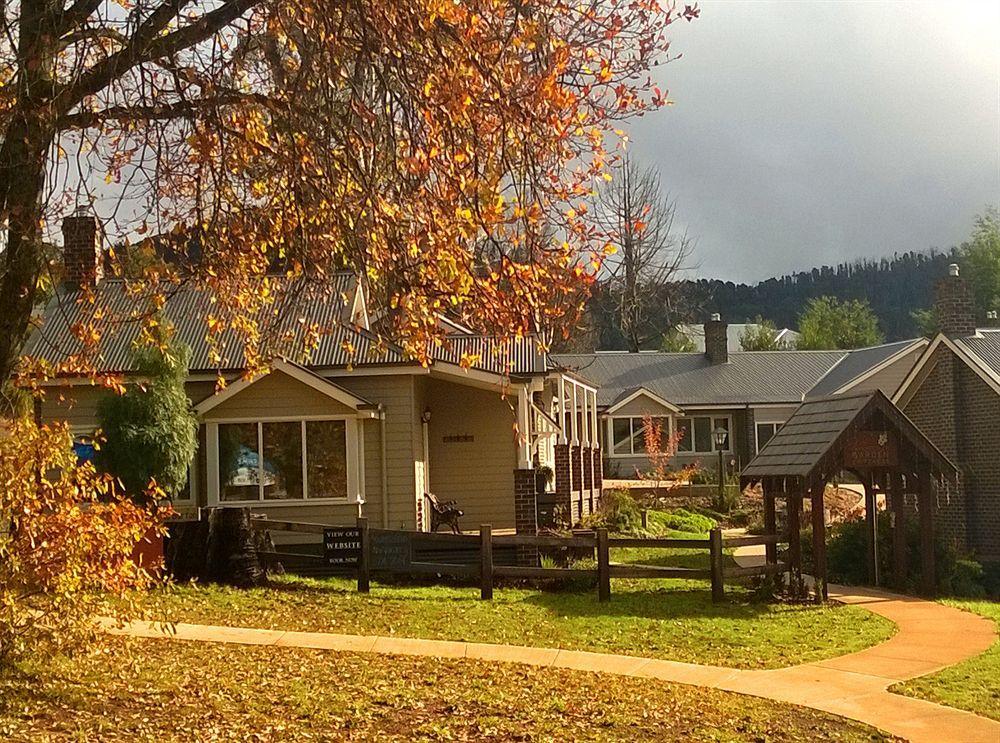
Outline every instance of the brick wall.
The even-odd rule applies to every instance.
[[[573,485],[571,481],[572,474],[570,460],[570,448],[568,444],[556,444],[554,448],[555,470],[555,501],[556,515],[563,520],[569,520],[571,513],[571,494]]]
[[[963,420],[957,404],[960,376],[956,374],[957,367],[965,365],[957,361],[950,350],[943,346],[938,348],[933,359],[929,362],[934,364],[933,369],[904,408],[904,412],[925,435],[961,470],[960,485],[957,489],[953,486],[939,493],[935,522],[937,533],[961,549],[969,548],[964,490],[970,478],[963,460],[964,448],[960,439],[960,429],[956,422]],[[912,497],[908,501],[911,507],[914,501]]]

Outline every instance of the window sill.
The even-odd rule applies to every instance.
[[[364,504],[364,499],[321,498],[304,499],[266,500],[249,500],[245,501],[227,500],[220,500],[216,503],[210,505],[224,507],[228,506],[251,507],[288,507],[318,505],[353,505]]]

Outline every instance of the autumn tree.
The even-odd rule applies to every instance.
[[[854,300],[842,302],[833,297],[825,296],[810,300],[799,320],[800,337],[796,347],[801,350],[853,349],[876,345],[883,342],[883,336],[879,328],[877,319],[866,301]]]
[[[666,9],[654,0],[541,0],[527,4],[505,0],[413,0],[219,0],[207,1],[13,0],[0,7],[0,214],[6,237],[0,279],[0,378],[13,370],[45,272],[45,237],[59,215],[81,204],[96,207],[112,244],[150,234],[197,233],[201,260],[191,275],[157,271],[158,293],[180,280],[197,281],[215,292],[219,302],[208,329],[215,334],[227,327],[244,336],[251,365],[260,330],[249,319],[285,286],[321,281],[334,269],[349,268],[366,275],[395,320],[394,334],[420,359],[436,329],[435,312],[469,306],[486,326],[513,332],[531,330],[534,308],[544,306],[553,314],[572,312],[607,240],[586,217],[585,198],[616,157],[605,141],[624,119],[665,102],[647,71],[665,58],[667,26],[677,19],[697,16],[697,8]],[[497,248],[488,266],[478,263],[471,245],[485,238]],[[286,272],[281,284],[265,277],[278,259]],[[526,256],[511,250],[529,244]]]
[[[671,305],[672,287],[691,255],[691,240],[675,226],[676,203],[663,191],[658,171],[653,168],[641,169],[627,156],[621,171],[600,189],[596,209],[596,219],[608,235],[615,249],[604,261],[610,298],[615,302],[615,315],[629,351],[637,352],[651,341],[660,338],[668,328],[657,322],[664,316],[663,307]]]

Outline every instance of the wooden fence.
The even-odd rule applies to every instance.
[[[535,579],[596,578],[599,601],[609,601],[611,596],[610,578],[647,579],[679,578],[711,580],[713,602],[723,601],[725,579],[779,574],[785,570],[785,564],[771,563],[745,568],[724,565],[724,548],[757,545],[775,546],[788,539],[775,535],[725,537],[719,527],[709,531],[709,540],[663,538],[611,537],[605,528],[569,536],[531,535],[494,535],[490,524],[481,525],[479,534],[460,534],[370,529],[366,518],[361,517],[354,527],[335,526],[254,518],[251,523],[255,529],[324,535],[329,529],[356,529],[358,544],[356,563],[352,563],[351,572],[356,570],[358,591],[368,593],[372,572],[478,578],[482,600],[492,600],[496,578]],[[596,568],[526,566],[498,564],[494,561],[494,547],[553,549],[571,548],[596,551]],[[408,559],[394,565],[383,561],[373,564],[373,541],[388,535],[407,542],[413,555],[415,545],[436,545],[461,551],[476,550],[479,559],[474,562],[443,562]],[[709,555],[709,569],[611,563],[610,548],[681,549],[706,550]],[[315,559],[326,559],[321,555],[278,551],[277,557],[286,556]]]

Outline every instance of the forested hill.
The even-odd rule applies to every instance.
[[[910,314],[915,310],[929,307],[933,300],[933,287],[938,279],[946,275],[948,264],[956,260],[955,252],[928,251],[903,253],[879,260],[864,259],[831,267],[827,266],[768,280],[752,285],[705,279],[687,282],[685,293],[697,298],[693,305],[702,307],[705,313],[718,312],[731,323],[751,320],[759,315],[774,322],[779,327],[797,328],[799,315],[810,298],[828,295],[842,299],[867,299],[878,318],[882,330],[889,341],[913,337],[920,334]]]

